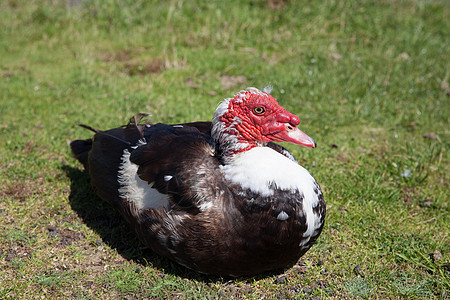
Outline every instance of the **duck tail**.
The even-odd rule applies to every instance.
[[[77,123],[77,125],[81,127],[92,131],[96,133],[98,133],[102,131],[97,129],[96,129],[92,127],[81,123]]]
[[[87,139],[85,140],[75,140],[70,143],[70,146],[73,154],[76,159],[81,163],[82,163],[86,170],[88,170],[88,154],[92,147],[92,139]]]
[[[85,140],[75,140],[70,143],[70,147],[75,158],[82,163],[86,170],[88,170],[88,156],[90,149],[91,151],[93,140],[91,139],[87,139]],[[101,132],[101,131],[85,124],[77,123],[79,126],[97,133]]]

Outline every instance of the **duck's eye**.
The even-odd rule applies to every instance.
[[[256,107],[253,109],[256,114],[263,114],[265,111],[266,110],[262,107]]]

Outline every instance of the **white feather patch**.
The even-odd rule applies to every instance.
[[[307,229],[303,236],[308,240],[312,235],[320,226],[319,217],[313,213],[313,208],[319,204],[319,199],[314,190],[316,184],[314,179],[308,171],[294,161],[268,147],[256,147],[251,150],[236,154],[229,160],[227,165],[220,167],[225,177],[233,183],[238,184],[243,188],[259,194],[264,197],[268,197],[274,194],[273,188],[289,191],[298,191],[304,196],[303,201],[303,213],[306,218]]]
[[[273,88],[274,87],[270,84],[267,85],[267,86],[263,88],[263,91],[268,94],[270,94],[272,92]]]
[[[287,220],[289,217],[289,216],[286,212],[282,211],[278,214],[277,218],[278,220],[283,221]]]
[[[207,202],[208,201],[202,201],[199,205],[199,207],[200,211],[204,211],[212,207],[212,203],[211,201]]]
[[[168,209],[169,205],[169,200],[168,195],[159,193],[154,187],[152,189],[153,183],[148,183],[140,178],[137,173],[138,169],[138,166],[130,161],[130,153],[127,148],[123,151],[122,162],[119,168],[118,177],[118,181],[121,186],[119,193],[121,197],[129,201],[133,202],[138,210],[143,210],[149,208],[156,208],[163,207]]]

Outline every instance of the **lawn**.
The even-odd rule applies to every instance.
[[[238,299],[355,299],[446,299],[450,297],[449,139],[450,93],[449,79],[450,5],[445,1],[268,1],[260,0],[232,1],[30,0],[0,0],[0,299],[61,298]],[[90,137],[91,133],[75,124],[81,122],[100,129],[107,129],[124,124],[136,112],[149,112],[155,122],[175,123],[211,119],[218,102],[249,86],[261,87],[273,85],[273,95],[286,108],[300,117],[302,130],[318,142],[317,150],[285,145],[314,176],[322,187],[327,205],[326,225],[317,243],[293,267],[282,272],[235,279],[204,276],[179,266],[145,248],[113,209],[96,197],[89,185],[89,178],[71,154],[68,144],[73,139]]]

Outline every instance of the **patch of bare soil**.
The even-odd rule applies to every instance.
[[[38,185],[34,184],[30,184],[30,182],[26,181],[14,181],[13,183],[7,184],[0,188],[0,198],[10,198],[22,202],[31,196],[40,192],[39,183]]]
[[[220,79],[221,85],[223,89],[228,89],[233,87],[237,85],[241,85],[247,82],[247,78],[244,76],[236,76],[224,74],[222,74]]]
[[[288,0],[267,0],[267,2],[269,6],[272,10],[279,10],[283,9],[285,5],[290,1]]]
[[[80,240],[86,237],[82,234],[68,229],[60,228],[57,227],[59,226],[48,226],[47,228],[48,232],[48,236],[51,238],[59,238],[59,241],[57,245],[59,247],[65,247],[72,244],[75,240],[76,241]]]
[[[17,258],[30,258],[31,256],[31,249],[28,248],[18,244],[9,247],[6,249],[0,249],[0,258],[3,258],[5,262],[9,262]]]
[[[0,77],[11,77],[15,74],[14,73],[13,71],[6,71],[2,73],[1,72]]]
[[[418,197],[417,193],[415,189],[410,187],[402,187],[401,190],[401,197],[405,204],[410,205],[415,201]]]
[[[144,61],[129,61],[124,64],[124,72],[131,76],[135,76],[137,75],[142,76],[153,73],[158,73],[164,70],[165,66],[162,60],[158,58],[154,58],[152,59],[148,59]]]
[[[131,76],[144,76],[148,74],[158,73],[166,69],[166,65],[164,61],[160,58],[156,57],[152,58],[140,58],[145,51],[145,49],[140,48],[136,49],[126,49],[113,53],[104,53],[101,55],[101,59],[106,62],[115,63],[119,63],[121,71]]]
[[[133,57],[131,50],[127,49],[112,53],[103,53],[102,56],[102,60],[106,62],[125,62],[131,60]]]

